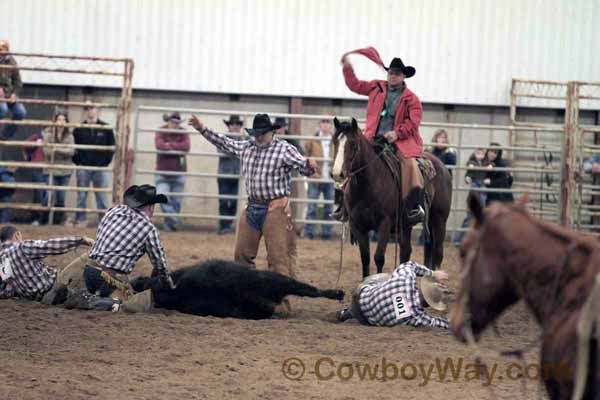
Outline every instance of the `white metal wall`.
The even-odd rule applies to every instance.
[[[338,60],[343,52],[368,45],[376,46],[386,63],[395,55],[417,68],[417,75],[408,82],[424,101],[463,104],[507,105],[511,78],[600,81],[600,54],[597,50],[600,34],[596,26],[600,18],[600,0],[420,0],[196,0],[0,0],[2,35],[11,40],[13,51],[124,57],[135,59],[134,88],[270,95],[288,95],[314,97],[357,98],[344,85]],[[64,77],[50,80],[47,74],[23,72],[27,82],[82,85],[93,84],[88,77]],[[383,73],[364,58],[355,58],[357,74],[364,79],[383,77]]]

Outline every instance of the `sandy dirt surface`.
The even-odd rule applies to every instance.
[[[496,368],[491,378],[475,373],[473,354],[447,331],[402,327],[388,328],[364,327],[351,320],[341,324],[332,322],[332,314],[342,306],[339,302],[323,299],[291,298],[295,313],[291,318],[253,321],[199,317],[164,311],[141,315],[66,310],[25,301],[0,300],[0,399],[331,399],[475,399],[498,398],[538,398],[539,385],[535,379],[526,380],[526,392],[522,392],[522,380],[514,378],[519,372],[510,360],[485,357],[490,369]],[[162,234],[163,241],[173,269],[210,258],[232,258],[234,235],[220,236],[210,233],[178,232]],[[298,278],[323,288],[334,287],[338,273],[339,243],[303,240],[299,241]],[[499,325],[501,337],[488,333],[483,340],[484,345],[504,349],[517,347],[535,338],[538,331],[530,313],[521,304],[502,316]],[[360,281],[359,248],[345,244],[341,285],[347,293]],[[61,227],[22,227],[25,238],[45,238],[71,234],[74,230]],[[448,245],[443,266],[452,275],[451,286],[457,287],[458,251]],[[527,353],[528,373],[533,379],[538,371],[536,363],[538,349]],[[51,264],[63,266],[75,256],[71,254],[50,259]],[[149,263],[145,257],[133,274],[150,274]],[[448,358],[453,364],[456,374],[441,375]],[[422,248],[416,247],[413,252],[415,261],[422,261]],[[263,246],[257,262],[262,268],[266,265]],[[78,234],[94,235],[93,229],[79,229]],[[388,260],[394,260],[394,248],[388,248]],[[391,270],[393,262],[388,262],[385,270]]]

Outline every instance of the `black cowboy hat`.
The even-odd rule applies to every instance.
[[[146,184],[141,186],[135,185],[129,187],[125,192],[123,198],[124,203],[128,206],[132,208],[138,208],[146,205],[158,203],[162,203],[163,204],[168,202],[167,197],[163,194],[156,194],[156,187]]]
[[[410,66],[405,66],[401,59],[399,58],[394,58],[391,62],[388,68],[384,67],[385,70],[388,71],[390,70],[404,73],[407,79],[415,75],[416,71],[414,67]]]
[[[265,133],[279,129],[282,126],[277,124],[272,124],[270,119],[267,114],[258,114],[254,116],[253,125],[252,129],[245,128],[249,135],[254,136],[259,136]]]
[[[240,117],[239,115],[230,115],[229,120],[223,120],[224,124],[228,126],[233,124],[236,125],[243,126],[244,122],[243,121]]]
[[[274,124],[279,125],[281,127],[285,127],[287,126],[287,122],[285,118],[283,117],[276,117],[274,121]]]
[[[163,120],[166,122],[172,120],[178,123],[181,123],[182,121],[181,117],[179,112],[173,112],[171,113],[165,113],[163,116]]]

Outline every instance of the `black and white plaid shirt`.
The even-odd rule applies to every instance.
[[[55,283],[57,272],[55,268],[47,266],[42,260],[44,257],[62,254],[80,245],[85,245],[85,240],[80,237],[65,237],[47,240],[29,240],[12,243],[3,243],[0,252],[0,265],[4,274],[13,275],[5,282],[0,283],[0,298],[19,297],[34,300],[40,300],[45,293],[49,291]]]
[[[221,151],[237,156],[241,159],[241,173],[244,178],[246,190],[249,197],[258,200],[270,200],[282,197],[289,196],[291,185],[291,173],[293,169],[298,169],[301,174],[309,176],[315,172],[308,164],[308,160],[301,155],[295,147],[283,140],[275,139],[267,146],[260,146],[252,139],[235,140],[205,128],[200,133]]]
[[[382,282],[375,282],[364,287],[361,291],[359,301],[361,311],[371,325],[384,326],[393,326],[399,324],[404,324],[414,326],[427,326],[444,328],[448,329],[448,319],[443,317],[434,317],[426,314],[421,304],[416,281],[416,276],[431,276],[433,272],[426,267],[414,262],[410,261],[399,265],[394,271],[389,280]]]
[[[94,244],[90,252],[90,258],[96,261],[105,267],[128,274],[132,271],[140,258],[147,253],[156,273],[165,278],[170,276],[167,265],[165,253],[160,240],[158,231],[149,218],[142,212],[131,208],[125,205],[119,205],[110,209],[103,218],[98,227]]]

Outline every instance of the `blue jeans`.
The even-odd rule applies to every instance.
[[[186,178],[185,176],[164,175],[156,175],[155,178],[157,193],[163,193],[167,192],[174,193],[179,193],[183,192]],[[168,203],[164,204],[159,204],[163,213],[174,214],[179,214],[181,211],[181,196],[168,195]],[[180,221],[178,217],[166,217],[164,221],[165,225],[169,228],[173,228],[180,224]]]
[[[33,190],[33,204],[47,205],[48,200],[48,195],[46,190],[35,189],[37,190]],[[37,170],[33,169],[32,172],[32,183],[47,184],[47,176],[43,174],[42,170]],[[33,220],[38,222],[43,223],[43,213],[34,210],[33,214]]]
[[[65,207],[65,202],[66,192],[63,190],[55,190],[52,195],[53,199],[53,207]],[[51,186],[67,186],[69,183],[71,174],[63,176],[53,176]],[[49,197],[46,191],[46,195],[42,204],[45,206],[48,205],[48,199]],[[44,175],[44,183],[48,184],[49,180],[49,175]]]
[[[333,200],[334,192],[334,187],[333,183],[309,182],[308,191],[308,198],[315,200],[319,198],[322,192],[324,200]],[[317,209],[317,203],[309,203],[307,211],[307,219],[316,219]],[[315,233],[315,224],[305,224],[305,236],[310,237],[314,237]],[[331,238],[332,225],[322,225],[321,228],[323,238]],[[324,219],[329,220],[332,209],[332,204],[324,204]]]
[[[12,120],[22,120],[26,117],[27,113],[25,107],[20,103],[12,103],[0,102],[0,119],[4,119],[10,110],[12,114]],[[15,136],[17,129],[17,125],[11,124],[7,124],[0,135],[4,139],[11,139]]]
[[[88,188],[91,182],[94,188],[106,188],[107,184],[108,176],[107,172],[101,171],[77,170],[77,186]],[[79,191],[77,197],[77,208],[87,208],[87,201],[88,191]],[[98,192],[94,192],[95,196],[97,209],[104,210],[107,208],[105,202],[104,193]],[[82,222],[86,220],[86,212],[76,212],[76,222]]]
[[[467,228],[470,224],[473,218],[473,216],[468,210],[466,215],[460,228]],[[479,200],[482,207],[485,207],[486,202],[487,198],[487,192],[472,192],[479,196]],[[461,243],[466,232],[464,231],[459,231],[455,234],[453,242],[457,245]],[[470,184],[472,188],[485,188],[485,185],[483,183],[474,181]]]
[[[10,209],[8,208],[0,208],[0,223],[8,223],[10,220]],[[0,196],[0,203],[8,203],[12,202],[12,195],[8,195],[10,196]]]
[[[239,188],[239,179],[221,178],[217,179],[219,195],[237,195]],[[222,216],[236,216],[237,212],[237,199],[219,199],[219,214]],[[219,220],[219,227],[221,230],[230,228],[234,220]]]

